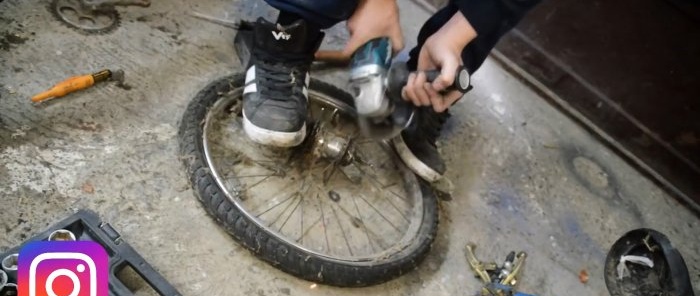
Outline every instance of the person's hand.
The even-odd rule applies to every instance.
[[[372,39],[382,37],[389,37],[394,53],[400,51],[404,45],[402,33],[399,21],[399,11],[395,0],[360,0],[356,9],[352,16],[347,20],[347,28],[350,34],[350,38],[342,52],[343,58],[348,59],[348,61],[357,49]]]
[[[437,113],[443,112],[463,95],[458,91],[453,91],[446,94],[439,93],[453,84],[458,67],[462,64],[461,53],[465,46],[476,37],[476,32],[461,12],[457,12],[445,25],[427,39],[420,50],[417,65],[417,72],[411,73],[403,90],[403,98],[417,106],[432,106]],[[431,83],[427,82],[424,71],[440,69],[440,75]]]
[[[349,57],[360,47],[370,40],[380,37],[389,37],[394,53],[400,52],[404,45],[402,33],[399,21],[399,11],[396,0],[360,0],[356,9],[352,16],[347,20],[347,27],[350,34],[350,38],[347,43],[342,53]]]

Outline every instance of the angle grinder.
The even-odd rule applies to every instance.
[[[378,140],[387,140],[398,136],[402,130],[409,126],[414,118],[415,108],[411,103],[404,100],[401,93],[408,80],[409,71],[405,62],[392,62],[392,48],[389,38],[384,37],[371,40],[358,49],[353,55],[350,62],[350,83],[354,93],[354,101],[358,116],[358,124],[363,135]],[[460,66],[457,71],[453,85],[447,88],[445,92],[457,90],[465,94],[470,88],[470,76],[466,68]],[[441,73],[437,70],[425,71],[428,83],[434,81]]]

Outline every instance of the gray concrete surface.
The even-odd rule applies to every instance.
[[[239,246],[208,217],[193,196],[177,154],[176,129],[188,100],[209,81],[241,68],[231,46],[233,31],[186,16],[192,10],[230,18],[266,13],[262,1],[155,1],[151,7],[122,9],[122,25],[112,34],[87,36],[62,26],[48,14],[45,1],[6,0],[0,4],[0,191],[2,212],[0,216],[0,252],[16,244],[81,207],[95,210],[109,223],[185,295],[472,295],[479,288],[463,256],[463,246],[470,241],[478,244],[480,257],[500,260],[509,250],[525,250],[529,256],[520,290],[541,295],[607,295],[601,269],[608,247],[624,232],[639,227],[652,227],[667,234],[685,257],[697,294],[700,289],[700,224],[697,218],[590,135],[489,59],[475,77],[475,89],[452,110],[453,116],[446,129],[441,148],[449,164],[449,176],[457,185],[453,201],[442,202],[442,221],[436,243],[426,262],[416,271],[382,285],[355,290],[312,285],[270,267]],[[68,76],[108,67],[124,68],[131,90],[105,84],[36,108],[29,103],[29,96]],[[400,1],[406,37],[411,41],[428,15],[406,0]],[[331,30],[326,47],[340,47],[345,34],[341,26]],[[342,86],[345,73],[316,72],[315,76]],[[579,271],[586,270],[591,277],[587,284],[579,282]]]

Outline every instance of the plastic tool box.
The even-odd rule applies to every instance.
[[[0,264],[6,258],[5,267],[9,267],[7,287],[0,291],[0,296],[16,296],[16,272],[12,271],[13,258],[8,256],[18,253],[24,244],[31,241],[48,240],[49,236],[57,230],[67,230],[75,236],[75,240],[82,241],[94,241],[102,245],[110,258],[109,296],[130,296],[135,294],[128,286],[134,286],[133,280],[149,285],[152,290],[160,295],[169,296],[182,295],[168,282],[142,257],[133,249],[109,223],[102,222],[96,213],[86,210],[82,210],[55,224],[41,233],[31,238],[20,246],[15,247],[4,253],[0,253]],[[126,283],[119,278],[128,278]],[[135,272],[129,272],[129,268]],[[69,233],[64,231],[64,235]]]

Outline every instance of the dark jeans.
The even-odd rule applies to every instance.
[[[476,31],[478,35],[474,40],[463,49],[462,54],[463,63],[471,74],[479,68],[499,39],[517,23],[527,11],[535,5],[540,0],[452,0],[448,5],[437,12],[424,24],[419,34],[416,47],[411,50],[409,64],[410,70],[415,70],[419,51],[425,40],[445,24],[457,11],[461,11],[467,18]],[[298,15],[322,28],[328,28],[340,22],[348,19],[352,14],[357,6],[358,1],[354,0],[264,0],[270,5],[280,10]]]

